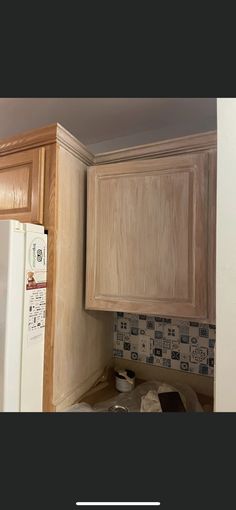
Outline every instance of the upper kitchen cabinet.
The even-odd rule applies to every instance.
[[[215,156],[213,135],[206,137],[189,137],[174,141],[168,145],[159,144],[129,151],[120,151],[113,155],[113,161],[121,160],[115,163],[110,162],[110,156],[106,156],[107,163],[99,164],[90,168],[88,172],[87,260],[86,293],[86,308],[91,309],[121,311],[179,317],[197,318],[214,322],[215,238]],[[205,147],[207,140],[211,142],[209,148]],[[147,149],[156,153],[149,154]]]
[[[41,223],[47,232],[48,260],[44,357],[43,410],[47,412],[60,411],[71,405],[94,384],[110,361],[112,354],[112,341],[113,319],[112,314],[86,311],[84,297],[85,293],[86,203],[87,166],[93,164],[94,156],[70,133],[57,123],[0,141],[0,221],[6,218],[17,219],[22,222]]]
[[[41,147],[6,155],[0,158],[0,219],[16,219],[23,222],[37,223],[42,224],[43,220],[43,207],[44,175],[45,149]]]

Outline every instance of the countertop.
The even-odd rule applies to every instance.
[[[115,387],[115,378],[113,374],[112,374],[107,381],[102,382],[101,380],[97,385],[93,387],[87,392],[78,400],[81,402],[85,402],[91,405],[97,404],[97,403],[105,401],[114,397],[120,394]],[[198,399],[205,413],[206,412],[213,412],[213,399],[212,397],[197,393]],[[144,380],[136,378],[135,383],[136,388],[140,384],[146,382]]]

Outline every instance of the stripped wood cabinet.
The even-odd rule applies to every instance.
[[[44,378],[44,412],[61,410],[73,403],[85,393],[102,373],[105,366],[111,362],[113,315],[105,311],[125,311],[185,317],[197,317],[210,322],[215,321],[215,235],[216,137],[214,132],[96,155],[92,154],[75,138],[58,123],[0,141],[0,220],[10,218],[44,225],[48,235],[48,267]],[[89,171],[87,205],[86,200],[87,167]],[[86,210],[88,215],[87,222],[87,255],[86,250]],[[86,264],[86,304],[85,308],[85,268]]]
[[[203,321],[214,321],[215,307],[214,276],[215,258],[214,246],[215,240],[215,165],[214,150],[186,151],[186,146],[182,154],[178,154],[178,145],[176,140],[176,155],[148,158],[137,157],[130,161],[124,161],[124,155],[120,154],[122,162],[94,165],[88,169],[87,261],[86,294],[86,307],[90,309],[122,311],[188,318],[197,318]]]

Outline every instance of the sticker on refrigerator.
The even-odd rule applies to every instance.
[[[26,273],[26,292],[27,298],[26,305],[28,309],[28,326],[29,338],[33,339],[32,333],[42,330],[45,326],[46,306],[46,288],[47,284],[46,255],[46,241],[41,237],[35,237],[31,242],[29,246],[28,257],[28,265]]]
[[[29,262],[31,267],[33,271],[41,270],[46,267],[46,244],[43,238],[39,237],[33,239],[30,245],[29,250]]]
[[[40,288],[32,290],[30,294],[28,304],[29,309],[28,322],[28,331],[35,331],[45,327],[46,305],[46,288]]]
[[[34,272],[28,271],[26,275],[26,290],[31,290],[35,289],[46,288],[47,284],[46,279],[47,276],[46,271],[40,271]]]

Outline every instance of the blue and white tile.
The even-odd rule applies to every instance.
[[[180,352],[180,361],[185,362],[189,362],[190,360],[190,356],[189,351],[185,352]]]
[[[180,343],[183,344],[189,344],[189,335],[181,332],[181,329],[180,332]]]
[[[209,346],[209,339],[204,337],[199,337],[198,342],[199,347],[206,348],[210,347]]]
[[[139,361],[145,363],[146,363],[146,361],[147,355],[144,353],[139,353],[138,360]]]
[[[180,360],[172,359],[171,360],[171,368],[176,370],[180,370]]]
[[[139,345],[139,338],[137,337],[132,337],[131,335],[130,345],[131,343],[131,350],[136,352],[137,351],[138,353]]]
[[[208,342],[209,348],[213,348],[214,350],[215,346],[215,339],[211,337]]]
[[[114,343],[114,348],[117,349],[123,350],[124,348],[124,342],[119,340],[115,340]]]
[[[154,356],[157,358],[162,358],[163,356],[163,349],[161,348],[154,348],[153,351]]]
[[[164,327],[164,331],[163,331],[165,339],[166,338],[171,339],[175,338],[175,339],[179,338],[179,327],[177,325],[169,324],[171,325],[167,324]]]
[[[158,328],[160,329],[156,329],[154,332],[154,338],[157,339],[162,339],[163,337],[163,328]]]
[[[154,357],[155,356],[151,355],[150,356],[146,358],[146,363],[150,364],[154,364]]]
[[[189,329],[189,335],[190,337],[194,337],[198,338],[199,334],[199,327],[194,327],[190,326]]]
[[[139,343],[138,352],[141,354],[145,354],[147,356],[151,355],[150,354],[150,341],[149,337],[142,337],[140,338],[139,339]]]
[[[189,362],[183,361],[181,361],[180,364],[180,370],[187,372],[186,371],[188,372],[190,367],[189,366]]]
[[[124,341],[124,346],[123,347],[124,351],[131,351],[131,343],[129,342]]]
[[[173,339],[175,340],[171,340],[171,349],[176,351],[177,350],[181,349],[180,348],[180,340],[178,339]]]
[[[203,363],[207,363],[208,353],[208,349],[204,347],[195,346],[191,346],[190,349],[190,361],[193,363],[199,363],[197,364]]]
[[[163,344],[163,339],[154,339],[153,348],[161,348],[162,350]]]
[[[130,328],[131,334],[131,335],[136,336],[140,335],[139,334],[139,329],[138,324],[137,322],[137,326],[132,326],[132,323]]]
[[[171,359],[174,361],[180,361],[180,352],[178,351],[173,351],[172,349],[171,354]]]
[[[197,346],[199,342],[198,336],[194,336],[190,335],[190,345],[192,345]]]
[[[147,330],[151,330],[151,331],[155,330],[155,317],[153,316],[147,316],[146,323],[146,328]]]
[[[204,364],[199,364],[199,374],[205,375],[209,375],[209,370],[208,365]]]
[[[159,357],[154,356],[154,364],[158,366],[162,366],[162,359],[163,358]]]
[[[208,325],[199,325],[199,338],[209,338],[209,327],[206,326]]]
[[[123,353],[123,358],[129,360],[131,359],[131,351],[129,350],[124,350]]]
[[[114,315],[114,326],[113,339],[114,357],[125,357],[123,358],[164,367],[213,377],[214,373],[215,343],[215,325],[202,324],[195,321],[188,321],[180,319],[173,319],[142,314],[138,315],[120,312]]]
[[[127,319],[123,317],[119,318],[118,317],[117,331],[124,333],[126,333],[130,332],[130,321]]]
[[[124,332],[123,337],[124,342],[130,342],[131,336],[129,333],[125,333]]]
[[[169,349],[163,348],[162,350],[162,354],[163,358],[171,359],[171,350]]]
[[[123,358],[123,350],[119,349],[113,349],[113,353],[114,357]]]
[[[190,362],[189,364],[190,368],[190,372],[193,373],[198,374],[199,372],[199,364],[197,363],[192,363]]]
[[[172,350],[171,349],[171,340],[166,338],[163,338],[163,340],[162,344],[164,349]]]
[[[166,368],[171,368],[171,359],[163,357],[162,362],[162,366]]]

